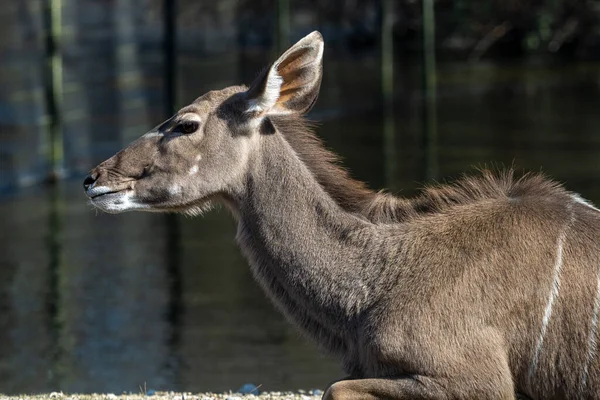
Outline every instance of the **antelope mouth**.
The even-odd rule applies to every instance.
[[[91,187],[85,192],[91,204],[96,208],[108,213],[118,213],[131,210],[138,209],[148,208],[148,206],[136,200],[134,190],[130,181],[128,183],[120,187],[97,186]]]
[[[121,194],[126,191],[131,190],[130,186],[128,187],[116,189],[105,186],[101,186],[97,187],[91,188],[85,192],[90,200],[96,200],[102,197],[117,194]]]

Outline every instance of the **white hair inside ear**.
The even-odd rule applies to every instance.
[[[324,44],[321,34],[315,31],[303,38],[285,52],[273,63],[269,69],[263,71],[250,86],[246,94],[245,111],[259,119],[263,116],[268,115],[296,114],[303,115],[311,109],[318,96],[322,75],[322,60]]]
[[[279,97],[283,79],[276,70],[276,66],[272,66],[269,72],[264,92],[260,97],[250,100],[248,104],[248,108],[246,112],[251,113],[260,113],[271,109],[276,103]]]

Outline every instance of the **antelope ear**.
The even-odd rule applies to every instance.
[[[261,115],[278,114],[305,114],[311,109],[318,97],[322,75],[322,61],[324,46],[323,38],[319,32],[315,31],[302,39],[290,48],[269,68],[262,72],[246,92],[247,98],[247,112]]]

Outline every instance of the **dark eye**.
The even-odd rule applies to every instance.
[[[186,121],[182,122],[177,126],[176,131],[186,134],[190,134],[193,133],[198,129],[199,123],[195,121]]]

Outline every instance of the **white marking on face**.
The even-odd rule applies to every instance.
[[[186,113],[182,115],[181,115],[180,119],[183,120],[187,121],[191,121],[202,122],[200,117],[198,114],[194,113]]]
[[[572,194],[572,199],[576,202],[580,204],[584,205],[597,211],[600,212],[600,209],[599,209],[596,207],[589,201],[581,197],[580,195],[576,194]]]
[[[195,158],[195,161],[198,162],[202,159],[202,155],[198,154]]]
[[[199,169],[197,165],[192,166],[188,172],[188,176],[189,174],[190,176],[195,174],[198,173]]]
[[[551,316],[552,316],[553,306],[559,294],[561,274],[563,263],[563,249],[567,231],[574,221],[574,214],[571,203],[567,204],[567,208],[570,214],[570,218],[563,229],[560,233],[557,242],[557,249],[555,261],[552,285],[548,298],[542,321],[542,325],[540,333],[534,353],[532,364],[530,370],[530,378],[533,378],[536,371],[545,336]]]
[[[96,207],[107,213],[119,213],[127,211],[148,209],[151,208],[147,205],[136,202],[133,197],[132,192],[128,191],[121,191],[123,192],[111,193],[91,199],[91,203]]]
[[[173,185],[168,188],[168,193],[173,196],[178,195],[180,192],[181,194],[181,187],[178,185]]]
[[[157,130],[155,131],[151,131],[147,133],[142,136],[144,138],[151,138],[156,137],[163,136],[163,134]]]
[[[591,326],[588,338],[588,351],[586,361],[584,365],[584,369],[581,380],[579,389],[582,399],[587,386],[587,382],[589,374],[589,365],[596,355],[598,350],[597,337],[598,322],[600,311],[600,273],[598,279],[596,295],[592,315]]]

